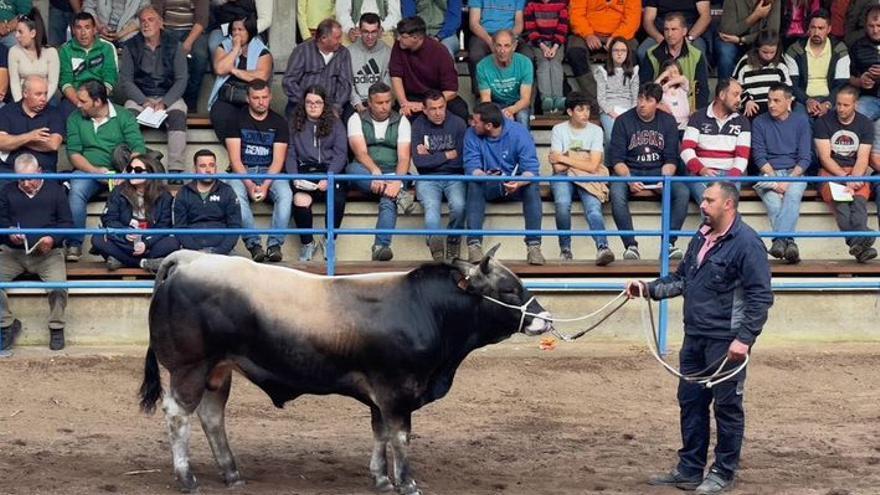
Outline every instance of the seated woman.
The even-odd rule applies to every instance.
[[[256,79],[271,82],[273,60],[269,50],[257,34],[255,21],[249,18],[234,21],[230,29],[230,36],[225,39],[213,54],[214,70],[217,77],[211,92],[208,103],[211,123],[219,140],[222,144],[227,137],[232,137],[237,131],[236,121],[241,109],[247,106],[247,84]]]
[[[44,23],[38,9],[34,8],[27,16],[20,16],[16,29],[17,44],[9,49],[8,57],[9,85],[13,100],[17,102],[22,99],[22,90],[21,81],[32,75],[40,75],[48,80],[48,98],[52,99],[58,88],[60,65],[58,53],[54,47],[47,46]]]
[[[348,145],[346,128],[334,113],[324,88],[316,84],[305,89],[303,105],[297,105],[292,117],[290,141],[286,163],[287,173],[293,174],[302,173],[342,173],[347,163]],[[321,180],[317,182],[294,180],[293,215],[297,228],[311,229],[313,225],[311,205],[316,197],[326,197],[327,180]],[[334,227],[339,229],[344,215],[346,191],[341,182],[336,182],[334,198]],[[311,234],[300,234],[302,248],[299,261],[311,261],[317,246]]]
[[[171,235],[150,235],[149,228],[172,228],[172,197],[161,181],[142,178],[135,178],[120,181],[113,189],[107,202],[105,211],[102,217],[103,226],[110,228],[132,228],[145,230],[145,234],[109,235],[96,235],[92,237],[92,254],[102,255],[106,259],[108,270],[113,271],[122,267],[139,267],[154,271],[163,258],[179,248],[179,242]],[[131,159],[124,173],[154,173],[162,167],[152,159],[145,156],[136,156]]]
[[[733,77],[743,86],[743,115],[751,119],[767,111],[768,93],[770,88],[777,84],[782,84],[792,87],[792,82],[789,70],[784,58],[778,33],[773,30],[760,32],[753,46],[740,60],[734,70]]]

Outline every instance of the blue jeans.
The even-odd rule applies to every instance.
[[[288,180],[273,180],[269,189],[269,198],[273,204],[273,211],[271,223],[271,229],[285,229],[289,227],[291,216],[293,194]],[[255,229],[255,220],[250,205],[250,197],[242,180],[227,180],[225,181],[234,191],[240,204],[242,227],[246,229]],[[285,234],[272,234],[267,237],[267,247],[284,245]],[[259,235],[243,235],[242,238],[247,248],[261,245]],[[267,173],[269,167],[249,167],[246,172],[252,174],[261,173]],[[254,181],[258,184],[262,182],[259,180]]]
[[[107,190],[107,183],[93,179],[87,180],[70,180],[69,203],[73,218],[74,228],[85,228],[86,224],[88,202],[99,192]],[[75,234],[69,236],[67,240],[68,244],[72,246],[82,246],[85,236],[81,234]],[[75,171],[72,175],[93,177],[97,174],[86,174],[85,172]]]
[[[604,133],[604,146],[607,151],[609,144],[611,140],[613,125],[616,120],[609,115],[604,113],[600,113],[600,122],[602,126]],[[607,152],[606,154],[606,163],[607,161]]]
[[[514,194],[502,197],[492,202],[518,201],[522,202],[526,230],[537,230],[541,228],[542,212],[542,206],[538,183],[533,182],[517,190]],[[467,224],[469,229],[476,230],[482,230],[485,216],[486,191],[499,187],[499,182],[469,182],[467,198]],[[538,235],[526,235],[525,240],[526,245],[541,245],[541,239]],[[467,240],[467,244],[481,244],[483,239],[483,235],[470,235]]]
[[[702,197],[704,192],[710,183],[716,181],[721,180],[730,175],[729,171],[723,170],[718,170],[719,175],[714,179],[708,178],[706,182],[688,182],[684,183],[687,187],[694,202],[699,206],[702,201]],[[741,189],[742,182],[733,182],[737,189]]]
[[[719,80],[731,77],[736,65],[743,53],[742,48],[735,44],[724,42],[716,35],[715,44],[717,75]]]
[[[555,207],[556,230],[571,230],[571,209],[573,198],[573,191],[577,192],[584,209],[584,214],[590,230],[605,230],[602,202],[584,189],[571,182],[551,182],[551,188],[553,195]],[[571,236],[559,235],[559,245],[561,249],[571,249]],[[593,238],[597,248],[607,247],[608,243],[606,235],[595,235]]]
[[[618,230],[627,231],[633,230],[632,216],[629,207],[630,192],[628,182],[613,182],[609,184],[610,194],[610,200],[612,208],[612,215]],[[670,221],[670,229],[675,230],[680,230],[686,218],[689,201],[689,191],[685,183],[675,182],[672,186]],[[630,168],[631,177],[660,176],[660,168],[647,170],[642,170]],[[633,235],[620,235],[625,248],[631,246],[639,246]],[[675,244],[678,236],[670,236],[670,243]]]
[[[441,205],[444,194],[447,200],[449,211],[449,218],[448,229],[461,229],[465,222],[466,188],[464,182],[454,181],[416,181],[415,186],[419,200],[424,210],[426,229],[441,229]],[[459,236],[449,235],[448,239],[454,242],[460,240]],[[430,241],[432,236],[428,236],[425,240]]]
[[[381,195],[379,199],[376,229],[392,229],[396,228],[397,214],[396,200]],[[360,191],[371,196],[375,196],[371,189],[372,180],[359,180],[349,182],[351,189]],[[370,171],[362,164],[358,162],[352,162],[346,168],[346,174],[369,175]],[[374,239],[374,245],[387,246],[391,246],[392,236],[389,234],[377,234]]]
[[[457,53],[460,49],[459,39],[457,35],[452,35],[439,41],[447,48],[454,60]]]
[[[857,103],[857,111],[861,113],[873,121],[880,118],[880,98],[873,96],[861,96]]]
[[[208,42],[207,35],[201,34],[194,43],[191,51],[187,58],[188,72],[188,82],[183,97],[190,113],[195,113],[197,110],[198,99],[203,79],[207,70],[211,56],[208,51]],[[183,43],[190,33],[190,29],[174,30],[169,29],[165,30],[181,43]]]
[[[58,9],[50,5],[49,8],[49,15],[47,31],[48,41],[49,45],[60,47],[60,45],[67,41],[67,30],[75,15],[74,13]]]
[[[773,190],[759,187],[755,188],[767,210],[772,229],[777,232],[795,232],[799,216],[802,197],[807,186],[807,182],[787,182],[788,188],[783,196]],[[777,176],[789,176],[792,170],[776,170]],[[783,240],[794,241],[790,236],[785,238],[774,238],[774,240]],[[773,177],[767,177],[768,181],[772,181]]]

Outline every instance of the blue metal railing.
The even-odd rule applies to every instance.
[[[771,180],[766,177],[726,177],[720,178],[664,176],[639,177],[555,176],[526,177],[439,175],[426,176],[302,174],[224,174],[215,176],[226,181],[246,178],[282,180],[304,179],[313,181],[328,180],[327,191],[325,228],[295,229],[149,229],[153,234],[219,235],[264,234],[326,234],[327,275],[335,275],[336,263],[336,235],[367,235],[384,234],[417,236],[432,235],[466,235],[489,234],[497,236],[559,236],[631,235],[661,237],[660,276],[669,274],[669,239],[673,236],[691,236],[695,231],[671,230],[671,194],[661,194],[661,230],[604,230],[600,231],[574,230],[569,231],[510,229],[495,230],[451,229],[375,229],[363,228],[337,229],[333,226],[335,183],[362,180],[407,180],[482,182],[639,182],[662,183],[662,191],[669,191],[673,182],[710,182],[717,180],[745,183],[761,182]],[[33,289],[96,289],[129,288],[148,289],[153,286],[153,281],[95,281],[41,282],[22,281],[18,282],[0,282],[0,289],[12,288]],[[880,290],[880,282],[851,281],[847,282],[790,282],[773,284],[773,291],[822,290]],[[21,234],[99,234],[122,235],[130,233],[143,234],[140,229],[94,228],[45,229],[41,228],[0,228],[0,235]],[[526,282],[526,286],[534,290],[584,291],[614,291],[623,289],[622,283],[594,282]],[[841,237],[875,237],[879,233],[872,231],[838,232],[805,231],[801,232],[759,232],[762,237],[836,238]],[[96,180],[95,174],[20,174],[0,173],[0,180],[54,179],[59,180]],[[121,174],[100,175],[100,179],[120,180],[134,178],[161,180],[175,179],[186,180],[204,178],[203,175],[187,173],[139,174]],[[871,177],[772,177],[773,182],[859,182],[880,183],[880,176]],[[667,346],[668,324],[668,304],[663,300],[660,305],[659,328],[660,348],[665,351]]]

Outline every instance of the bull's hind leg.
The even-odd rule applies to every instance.
[[[411,412],[405,412],[388,417],[386,424],[388,428],[389,440],[393,454],[394,462],[394,473],[398,491],[402,495],[421,495],[416,482],[412,477],[410,470],[407,452],[409,443],[409,438],[411,426]]]
[[[225,407],[230,393],[231,377],[227,374],[225,381],[217,390],[206,390],[197,409],[198,415],[216,461],[220,469],[226,485],[230,487],[244,484],[236,465],[234,457],[229,447],[225,427]]]
[[[190,420],[191,412],[187,412],[174,397],[173,391],[164,398],[163,405],[171,443],[173,462],[175,477],[182,492],[191,493],[197,490],[198,482],[191,469],[189,458],[189,440],[191,431]]]
[[[387,459],[387,453],[388,433],[381,412],[378,407],[373,406],[371,409],[371,423],[374,436],[374,446],[370,463],[370,470],[375,482],[375,490],[382,492],[387,492],[393,490],[394,486],[388,474]]]

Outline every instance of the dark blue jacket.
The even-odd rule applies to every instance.
[[[189,183],[178,191],[173,203],[173,223],[175,228],[222,228],[237,229],[241,228],[241,218],[240,207],[237,197],[230,186],[216,179],[211,190],[204,200],[198,191],[195,181]],[[198,250],[208,249],[217,254],[229,254],[238,241],[239,235],[175,235],[183,247],[187,249]]]
[[[121,193],[119,188],[115,188],[111,193],[102,216],[102,223],[104,227],[125,229],[132,228],[130,223],[133,218],[133,204]],[[158,199],[147,221],[150,228],[165,229],[172,227],[171,215],[172,197],[166,190]],[[149,230],[145,230],[142,239],[148,249],[156,242],[168,235],[149,234]],[[106,239],[125,244],[132,244],[122,235],[108,235]]]
[[[652,299],[662,299],[684,295],[684,327],[686,335],[731,340],[735,339],[750,345],[754,343],[767,319],[769,309],[773,302],[770,271],[765,246],[754,230],[737,216],[730,229],[706,255],[702,264],[698,266],[697,256],[705,240],[703,234],[698,231],[691,240],[684,258],[675,272],[649,283],[648,288]]]

